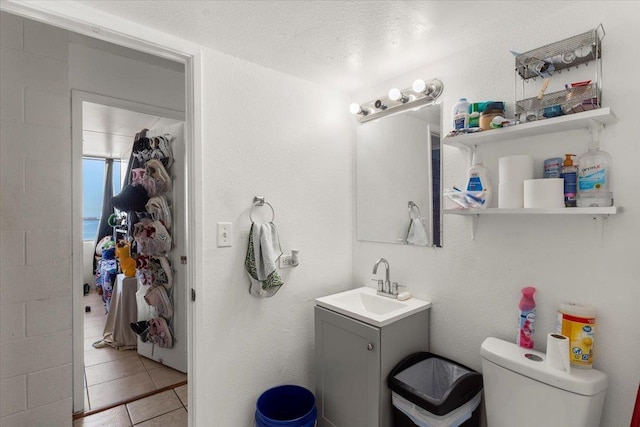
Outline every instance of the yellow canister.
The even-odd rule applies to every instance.
[[[573,367],[580,368],[591,369],[593,364],[594,358],[595,331],[596,319],[595,308],[591,306],[566,303],[559,305],[558,315],[558,319],[556,328],[557,332],[569,338],[570,342],[570,362]]]

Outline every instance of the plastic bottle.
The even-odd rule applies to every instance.
[[[601,151],[596,147],[590,147],[588,152],[579,157],[577,197],[577,206],[582,207],[607,207],[613,205],[613,196],[610,187],[610,173],[611,157],[608,153]]]
[[[470,104],[466,98],[460,98],[458,102],[453,107],[452,113],[453,115],[453,126],[454,130],[460,130],[465,129],[469,127],[469,114]]]
[[[519,320],[519,326],[518,330],[517,343],[520,347],[527,348],[533,348],[534,344],[533,338],[535,319],[536,321],[536,311],[535,302],[533,296],[536,290],[536,287],[526,287],[522,289],[522,297],[519,304],[519,311],[520,315]]]
[[[575,157],[575,154],[565,154],[565,158],[561,172],[561,176],[564,180],[564,198],[566,207],[576,207],[577,191],[577,182],[578,168],[574,165],[571,157]]]
[[[492,191],[489,176],[488,169],[483,165],[481,155],[475,151],[473,155],[472,165],[468,170],[468,178],[466,188],[467,193],[469,193],[474,197],[483,200],[482,204],[482,208],[486,208],[490,202]]]
[[[594,361],[594,352],[596,321],[596,311],[594,307],[586,305],[580,305],[569,303],[564,303],[559,305],[556,329],[557,332],[569,338],[570,342],[570,358],[571,366],[586,369],[591,369]]]

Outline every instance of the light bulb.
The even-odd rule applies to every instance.
[[[350,113],[355,115],[361,112],[362,110],[361,106],[360,105],[356,103],[352,103],[349,108]]]
[[[426,85],[425,81],[421,79],[418,79],[413,82],[412,86],[412,90],[417,93],[423,93],[426,89]]]
[[[394,101],[397,101],[401,99],[402,99],[403,95],[401,91],[400,90],[396,88],[392,88],[388,93],[389,100],[390,99]]]

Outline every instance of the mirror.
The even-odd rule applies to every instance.
[[[365,241],[441,247],[441,145],[440,141],[441,103],[422,106],[419,110],[409,110],[377,120],[356,125],[357,150],[356,157],[356,216],[356,240]]]

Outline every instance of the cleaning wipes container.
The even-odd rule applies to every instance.
[[[569,338],[570,342],[570,356],[571,366],[578,368],[591,369],[594,361],[594,351],[596,320],[596,310],[593,306],[564,303],[559,306],[557,323],[556,328],[557,332]]]

